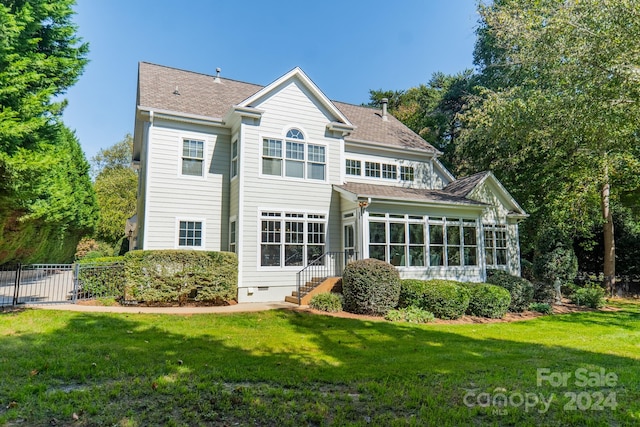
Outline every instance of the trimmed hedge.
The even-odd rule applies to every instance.
[[[213,252],[182,250],[150,250],[129,252],[124,256],[126,281],[125,294],[126,299],[151,304],[177,304],[182,305],[189,300],[205,303],[219,303],[233,299],[237,297],[237,271],[238,267],[236,254],[228,252]]]
[[[458,282],[447,280],[430,280],[426,281],[411,279],[406,279],[401,281],[401,300],[399,306],[400,308],[409,307],[418,307],[431,312],[437,317],[443,319],[456,319],[461,317],[466,311],[468,307],[470,298],[470,294],[468,290]]]
[[[341,294],[333,293],[323,293],[315,295],[312,297],[309,303],[309,306],[314,309],[327,312],[338,312],[342,311],[343,307],[343,297]]]
[[[502,318],[506,314],[511,302],[511,296],[508,290],[499,286],[483,283],[464,283],[465,287],[469,290],[470,296],[470,301],[466,313],[470,315],[489,318]]]
[[[511,312],[521,312],[527,310],[531,302],[533,302],[534,290],[532,283],[527,280],[520,277],[511,275],[503,271],[497,270],[492,270],[488,272],[487,283],[500,286],[508,290],[511,295],[511,302],[508,311]]]
[[[113,297],[117,299],[122,299],[124,295],[125,274],[124,273],[124,257],[97,257],[95,258],[85,258],[79,261],[78,260],[79,268],[78,280],[79,284],[79,297],[84,299],[95,298]]]
[[[360,314],[383,315],[397,306],[400,293],[400,281],[399,274],[393,265],[376,259],[365,259],[349,263],[345,268],[342,279],[344,300],[344,310],[353,313]]]

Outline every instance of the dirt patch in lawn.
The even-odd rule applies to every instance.
[[[521,313],[507,313],[502,319],[494,319],[471,316],[464,316],[458,319],[452,320],[435,319],[434,324],[471,324],[496,323],[520,321],[528,320],[544,316],[544,314],[533,311],[526,311]],[[331,313],[309,308],[297,308],[294,310],[328,316],[346,318],[375,321],[386,321],[383,317],[377,316],[362,315],[350,313],[343,311]],[[553,315],[598,311],[598,310],[576,305],[571,303],[567,300],[563,300],[563,305],[553,305]],[[606,306],[599,311],[619,311],[618,308]]]

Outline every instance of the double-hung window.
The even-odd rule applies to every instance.
[[[291,129],[287,132],[285,140],[269,138],[263,139],[262,162],[262,173],[266,175],[282,176],[302,179],[325,180],[326,172],[326,147],[305,142],[304,136],[300,130],[296,129]],[[281,166],[284,162],[284,168]]]
[[[263,174],[281,176],[282,174],[282,141],[273,139],[264,139],[263,142],[262,169]]]
[[[182,161],[182,175],[197,176],[203,176],[204,152],[204,141],[185,139],[183,140]]]
[[[277,267],[304,266],[320,257],[325,251],[326,227],[326,215],[282,212],[262,212],[261,217],[261,232],[260,265],[266,267]]]

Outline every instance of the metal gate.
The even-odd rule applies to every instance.
[[[0,266],[0,306],[6,306],[22,304],[67,303],[75,303],[80,300],[107,297],[120,297],[123,291],[117,286],[113,286],[112,281],[106,277],[119,278],[116,282],[123,282],[123,264],[31,264],[27,265],[17,264]]]
[[[19,264],[14,266],[4,266],[0,272],[0,305],[34,304],[45,303],[55,303],[72,302],[75,296],[74,289],[77,285],[75,277],[73,264],[35,264],[23,265]]]

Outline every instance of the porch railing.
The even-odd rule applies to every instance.
[[[300,305],[303,294],[305,294],[318,284],[328,277],[337,277],[342,275],[346,265],[350,262],[358,259],[358,253],[354,251],[345,251],[341,252],[327,252],[309,262],[307,266],[296,274],[298,303]]]

